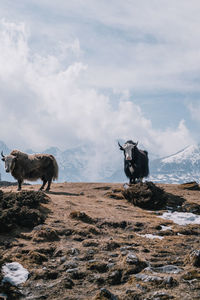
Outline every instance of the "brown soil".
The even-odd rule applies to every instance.
[[[39,185],[23,186],[23,192],[16,192],[17,186],[2,187],[0,195],[0,222],[2,221],[0,237],[0,266],[7,262],[17,261],[30,271],[30,278],[19,287],[12,287],[8,284],[0,284],[0,294],[5,293],[8,299],[58,299],[62,300],[101,299],[123,300],[128,299],[200,299],[200,277],[199,272],[200,262],[199,225],[193,225],[181,226],[159,217],[170,206],[174,210],[193,212],[200,215],[200,192],[198,188],[192,189],[185,186],[166,184],[137,184],[125,190],[122,184],[100,183],[58,183],[52,185],[51,191],[47,193],[37,192]],[[150,239],[143,235],[152,234],[163,238]],[[171,226],[170,230],[162,231],[162,225]],[[28,224],[21,221],[29,215]],[[7,216],[6,210],[10,204],[11,211]],[[31,216],[31,209],[36,213]],[[33,215],[41,216],[34,219]],[[1,219],[2,214],[6,219]],[[24,214],[21,219],[22,210]]]

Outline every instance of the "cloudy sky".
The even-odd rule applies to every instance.
[[[64,149],[87,143],[104,146],[114,145],[118,139],[122,142],[131,139],[137,141],[150,152],[163,156],[174,153],[188,145],[200,142],[199,132],[200,116],[200,0],[109,0],[75,0],[71,1],[59,0],[1,0],[0,7],[0,138],[10,148],[43,150],[48,147],[54,146]]]

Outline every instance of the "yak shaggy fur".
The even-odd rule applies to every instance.
[[[14,150],[9,154],[15,157],[13,162],[14,164],[11,174],[14,178],[21,182],[25,179],[30,181],[34,181],[40,179],[44,182],[41,188],[42,190],[47,181],[48,185],[47,190],[50,189],[50,185],[52,180],[56,180],[58,177],[58,166],[56,160],[53,155],[47,154],[31,154],[29,155],[18,150]],[[19,188],[20,190],[20,185]]]

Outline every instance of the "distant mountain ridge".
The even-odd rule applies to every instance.
[[[110,159],[111,156],[102,148],[101,151],[91,145],[82,145],[62,151],[56,147],[51,147],[42,152],[45,153],[53,154],[58,162],[59,168],[59,182],[107,182],[127,182],[128,180],[125,175],[123,169],[123,157],[121,152],[119,152],[117,146],[116,148],[115,159]],[[181,183],[191,181],[195,181],[199,182],[200,178],[200,145],[191,145],[176,153],[165,158],[150,159],[150,176],[146,179],[154,182],[167,183]],[[0,165],[1,180],[11,181],[15,181],[13,177],[8,173],[5,173],[3,161]],[[2,150],[5,155],[11,152],[4,142],[0,141],[0,153]],[[28,153],[35,153],[32,149],[24,151]],[[154,157],[150,153],[150,158]]]
[[[154,160],[150,162],[151,177],[150,175],[151,181],[166,183],[181,183],[191,181],[195,181],[199,182],[200,178],[200,144],[196,145],[191,145],[178,152],[177,153],[167,157]]]

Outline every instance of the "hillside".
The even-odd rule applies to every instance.
[[[62,299],[71,300],[108,299],[112,300],[145,299],[199,299],[199,270],[200,264],[199,241],[200,207],[199,186],[194,184],[184,186],[165,184],[159,184],[155,186],[151,184],[137,185],[132,189],[125,187],[121,184],[105,183],[53,183],[51,192],[37,194],[38,185],[23,186],[24,191],[16,193],[16,186],[1,187],[1,202],[6,224],[4,233],[1,225],[0,244],[0,267],[9,262],[18,262],[29,272],[28,279],[18,287],[14,287],[5,282],[1,287],[1,292],[7,300],[20,299]],[[9,218],[10,212],[5,216],[7,210],[12,208],[12,214],[16,212],[22,216],[20,223],[11,225],[14,217]],[[174,222],[168,219],[170,207],[172,214],[175,218]],[[154,199],[154,208],[148,208],[151,203],[147,199]],[[34,224],[30,223],[27,214],[34,217]],[[24,210],[24,204],[30,209]],[[187,222],[182,222],[187,215]],[[41,205],[37,200],[40,196]],[[162,218],[164,212],[166,219]]]

